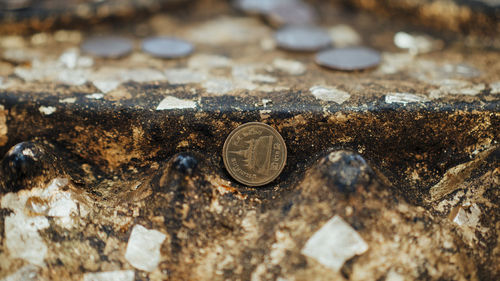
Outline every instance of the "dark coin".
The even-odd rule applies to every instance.
[[[148,38],[143,41],[142,48],[144,52],[148,53],[153,56],[161,58],[177,58],[186,56],[192,53],[195,47],[190,43],[183,40],[171,37],[151,37],[153,38]]]
[[[95,37],[89,38],[82,43],[81,48],[83,52],[99,57],[106,58],[116,58],[124,56],[128,54],[132,51],[133,47],[132,42],[128,39],[123,37],[113,36],[99,36]]]
[[[375,67],[380,63],[381,59],[380,53],[377,51],[369,48],[363,47],[350,47],[348,48],[331,49],[320,52],[316,56],[316,63],[322,66],[333,69],[339,70],[352,71],[365,69]]]
[[[274,180],[282,171],[286,163],[287,152],[285,142],[279,133],[274,129],[268,125],[257,122],[250,122],[240,126],[230,133],[224,144],[223,151],[223,156],[224,164],[227,170],[232,177],[239,182],[249,186],[259,186],[264,185]]]
[[[328,47],[331,43],[331,39],[328,33],[322,29],[318,27],[310,26],[288,26],[290,27],[285,27],[279,30],[275,33],[275,39],[279,47],[287,50],[296,51],[316,51]]]
[[[268,14],[267,18],[270,23],[275,26],[294,25],[307,25],[315,23],[317,20],[317,14],[313,7],[305,3],[296,1],[290,1],[288,2],[279,4],[274,6]]]

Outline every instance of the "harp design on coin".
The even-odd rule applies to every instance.
[[[250,170],[263,175],[268,175],[270,170],[271,156],[272,148],[273,136],[262,136],[255,139],[251,139],[245,142],[248,146],[248,148],[243,150],[235,151],[228,151],[234,154],[238,155],[244,158],[244,166]]]

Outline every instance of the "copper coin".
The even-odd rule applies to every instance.
[[[188,55],[192,53],[195,47],[190,43],[186,41],[172,37],[152,37],[144,40],[142,46],[143,51],[151,55],[156,57],[170,59],[183,57]]]
[[[106,58],[116,58],[124,56],[132,52],[133,46],[132,42],[128,39],[123,37],[115,36],[97,36],[86,39],[82,44],[81,48],[83,52],[99,57]]]
[[[225,167],[231,176],[240,183],[250,186],[262,186],[276,179],[283,169],[286,163],[287,153],[285,142],[279,133],[272,127],[263,123],[255,122],[250,122],[242,125],[233,130],[225,141],[223,149],[223,159]]]
[[[316,63],[322,66],[329,68],[338,70],[351,71],[360,70],[375,67],[380,63],[381,59],[380,53],[377,51],[369,48],[363,47],[350,47],[346,48],[332,49],[326,50],[321,52],[316,55]]]
[[[329,35],[326,31],[321,28],[313,26],[288,26],[278,30],[275,34],[275,39],[279,47],[287,50],[296,51],[307,51],[305,52],[316,51],[328,47],[331,43],[331,39]]]

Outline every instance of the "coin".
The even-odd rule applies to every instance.
[[[172,37],[151,37],[143,40],[142,46],[142,50],[147,53],[153,56],[161,58],[177,58],[186,56],[192,53],[195,47],[190,43],[186,41]]]
[[[332,49],[326,50],[321,52],[316,55],[316,63],[322,66],[333,69],[340,70],[351,71],[360,70],[377,66],[381,62],[381,57],[379,52],[370,48],[362,47],[349,47],[347,48]]]
[[[303,2],[295,1],[290,1],[292,2],[281,3],[273,7],[267,16],[268,21],[274,26],[280,27],[286,25],[306,25],[315,23],[317,20],[317,14],[313,7]]]
[[[237,8],[246,13],[251,14],[266,14],[270,12],[273,8],[274,6],[291,2],[295,2],[299,0],[236,0],[235,3],[236,8]]]
[[[233,130],[227,138],[224,144],[223,151],[223,159],[225,167],[231,176],[240,183],[250,186],[262,186],[276,179],[283,169],[286,163],[287,152],[285,142],[279,133],[272,127],[263,123],[255,122],[250,122],[242,125]]]
[[[128,39],[123,37],[115,36],[97,36],[86,39],[82,44],[81,48],[84,52],[98,57],[107,58],[116,58],[124,56],[128,54],[132,51],[133,47],[132,42]]]
[[[316,51],[328,47],[331,43],[331,39],[329,35],[326,31],[321,28],[313,26],[288,26],[278,30],[275,34],[275,39],[279,47],[287,50],[296,51]]]

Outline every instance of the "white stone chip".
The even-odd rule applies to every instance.
[[[301,75],[305,73],[306,71],[306,67],[302,63],[298,61],[281,59],[277,59],[273,60],[273,67],[281,71],[288,73],[292,75]]]
[[[226,67],[230,66],[232,62],[231,61],[228,57],[218,55],[206,54],[196,54],[192,56],[191,56],[188,61],[188,69],[208,69]]]
[[[56,178],[45,188],[34,188],[30,190],[22,190],[16,193],[7,193],[1,199],[1,207],[10,209],[14,212],[5,218],[5,240],[8,253],[11,257],[24,259],[32,264],[40,266],[44,266],[44,259],[47,252],[47,247],[39,234],[39,230],[49,227],[47,216],[56,217],[56,224],[61,220],[63,227],[71,227],[71,216],[76,215],[77,211],[77,205],[71,198],[71,193],[68,191],[62,191],[61,188],[68,184],[68,180],[63,178]],[[40,205],[26,204],[31,197],[41,199],[45,202]],[[39,215],[27,215],[30,211]]]
[[[195,101],[189,100],[179,99],[175,97],[171,96],[166,96],[160,103],[156,109],[157,110],[165,110],[178,109],[195,108],[197,104]]]
[[[54,113],[55,111],[56,113],[56,107],[50,106],[40,106],[39,109],[39,111],[45,115],[50,115]]]
[[[76,97],[69,97],[71,98],[60,99],[59,102],[62,103],[66,103],[70,104],[71,103],[75,103],[77,99]]]
[[[368,250],[368,246],[359,234],[347,223],[340,217],[336,215],[318,230],[306,243],[301,253],[316,260],[325,266],[337,272],[338,272],[345,262],[356,255],[360,255]]]
[[[34,281],[39,280],[38,275],[39,268],[34,265],[30,264],[24,266],[19,269],[14,273],[0,280],[1,281]]]
[[[313,96],[317,99],[325,101],[332,101],[341,104],[348,100],[350,98],[350,94],[344,91],[338,89],[334,87],[324,86],[314,86],[310,88],[310,90]]]
[[[490,84],[491,90],[491,94],[500,94],[500,81],[498,81]]]
[[[481,211],[478,205],[474,203],[467,211],[462,207],[459,208],[459,210],[456,215],[453,219],[453,222],[457,224],[458,225],[463,226],[476,227],[480,220],[481,212]]]
[[[105,93],[107,93],[117,88],[121,83],[121,81],[117,80],[96,80],[92,81],[93,85],[102,92]]]
[[[426,53],[442,48],[443,44],[441,41],[433,39],[429,36],[425,35],[414,35],[404,32],[397,32],[394,37],[394,44],[398,47],[402,49],[407,49],[410,54],[415,55],[419,54]]]
[[[154,271],[157,267],[160,260],[160,249],[161,245],[165,239],[166,235],[156,230],[149,230],[140,225],[135,225],[133,229],[127,245],[125,256],[125,259],[133,266],[138,269],[150,272]]]
[[[101,272],[93,273],[88,273],[84,274],[84,276],[83,280],[86,281],[133,281],[135,277],[135,274],[133,270],[120,270],[116,271]]]
[[[104,96],[104,94],[100,93],[95,93],[91,94],[84,96],[89,99],[102,99]]]
[[[221,78],[213,78],[202,83],[202,85],[205,89],[207,93],[215,94],[216,95],[220,95],[225,94],[235,89],[236,89],[236,87],[233,82],[229,79]]]
[[[254,42],[269,36],[270,29],[257,19],[236,17],[220,17],[206,22],[202,23],[194,28],[192,28],[187,32],[186,37],[193,42],[206,45],[212,45],[219,46],[223,44],[228,44]]]
[[[360,45],[362,41],[361,37],[358,32],[351,27],[347,25],[340,24],[332,27],[327,30],[332,40],[334,46],[338,48],[344,47],[355,46]]]
[[[385,96],[385,102],[390,104],[393,103],[398,103],[406,105],[408,103],[415,103],[425,102],[429,100],[424,96],[421,96],[408,93],[392,93]]]
[[[22,211],[20,212],[14,213],[5,218],[5,235],[6,245],[10,256],[14,258],[21,258],[35,265],[44,266],[44,259],[47,252],[47,247],[37,231],[49,227],[49,223],[47,217],[39,216],[32,217],[26,216]],[[4,207],[4,200],[9,200],[9,193],[2,199],[2,207]],[[17,195],[13,194],[14,198]]]
[[[172,84],[180,84],[195,83],[199,83],[203,81],[207,78],[207,75],[199,71],[188,69],[190,68],[177,68],[175,69],[168,69],[164,71],[164,74],[168,82]]]

